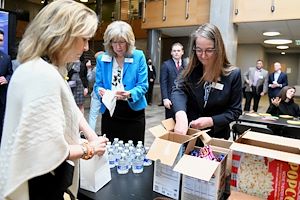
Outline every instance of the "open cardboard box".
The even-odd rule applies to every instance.
[[[300,140],[265,134],[249,131],[248,131],[235,142],[231,146],[233,157],[232,168],[231,189],[233,190],[240,191],[264,199],[293,199],[300,196],[299,188],[300,180],[299,172],[300,174]]]
[[[170,166],[174,165],[177,157],[180,150],[183,146],[183,144],[187,144],[186,149],[190,149],[194,147],[197,139],[201,134],[199,130],[190,128],[189,127],[187,135],[178,134],[173,132],[175,124],[174,120],[172,118],[161,121],[162,125],[160,125],[150,128],[149,131],[156,137],[150,148],[147,155],[147,158],[155,161],[159,160],[163,164]]]
[[[174,199],[179,199],[181,174],[177,172],[173,171],[173,167],[181,157],[185,149],[189,149],[195,145],[198,136],[200,135],[199,130],[193,129],[188,129],[187,135],[183,135],[174,133],[173,131],[175,124],[174,119],[168,119],[161,122],[163,124],[150,128],[149,131],[156,137],[148,152],[147,157],[148,158],[155,161],[154,165],[153,184],[153,191],[154,191]]]
[[[223,195],[225,188],[225,178],[226,164],[227,156],[230,151],[229,148],[232,142],[225,140],[212,138],[204,131],[202,131],[200,137],[200,138],[205,145],[210,145],[215,155],[221,154],[225,156],[221,162],[214,161],[189,155],[192,150],[200,147],[192,147],[186,151],[186,152],[179,161],[174,168],[174,170],[183,174],[182,182],[182,186],[181,199],[211,199],[213,200],[220,199]]]

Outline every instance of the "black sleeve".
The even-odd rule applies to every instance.
[[[86,64],[88,60],[84,59],[85,60],[81,61],[80,68],[80,78],[84,87],[84,88],[88,88],[87,72],[87,69]]]

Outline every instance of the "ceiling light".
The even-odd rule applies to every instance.
[[[44,4],[44,0],[41,0],[41,4]]]
[[[272,39],[268,40],[265,40],[264,43],[268,44],[272,44],[279,45],[288,44],[292,43],[292,40],[284,39]]]
[[[87,3],[89,1],[87,0],[80,0],[80,2]]]
[[[282,56],[283,55],[287,54],[285,52],[281,52]]]
[[[277,49],[288,49],[290,47],[285,45],[279,45],[281,46],[276,46]]]
[[[264,32],[263,35],[268,36],[277,36],[281,34],[278,32]]]

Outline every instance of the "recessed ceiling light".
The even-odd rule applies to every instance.
[[[281,46],[276,46],[277,49],[288,49],[290,47],[285,45],[279,45]]]
[[[41,0],[41,4],[44,4],[44,0]]]
[[[87,3],[89,1],[87,0],[80,0],[80,2]]]
[[[284,39],[272,39],[268,40],[265,40],[264,43],[268,44],[272,44],[279,45],[288,44],[292,43],[292,40]]]
[[[281,34],[278,32],[264,32],[263,35],[268,36],[277,36]]]
[[[283,55],[287,54],[285,52],[281,52],[282,56]]]

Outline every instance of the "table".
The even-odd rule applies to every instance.
[[[296,128],[300,130],[300,125],[295,125],[287,123],[287,120],[292,120],[290,119],[286,119],[279,117],[275,120],[264,120],[264,118],[263,116],[259,116],[255,117],[247,115],[248,114],[242,114],[244,115],[240,115],[237,121],[239,122],[243,122],[259,124],[268,125],[275,125],[287,127],[294,128]]]
[[[92,199],[101,200],[152,200],[157,197],[165,197],[165,196],[152,191],[153,177],[153,168],[154,163],[148,167],[144,167],[144,172],[140,174],[133,174],[131,169],[128,174],[120,175],[117,172],[116,168],[111,169],[112,180],[106,185],[102,188],[96,193],[90,192],[79,188],[78,197],[79,200],[88,200]]]

